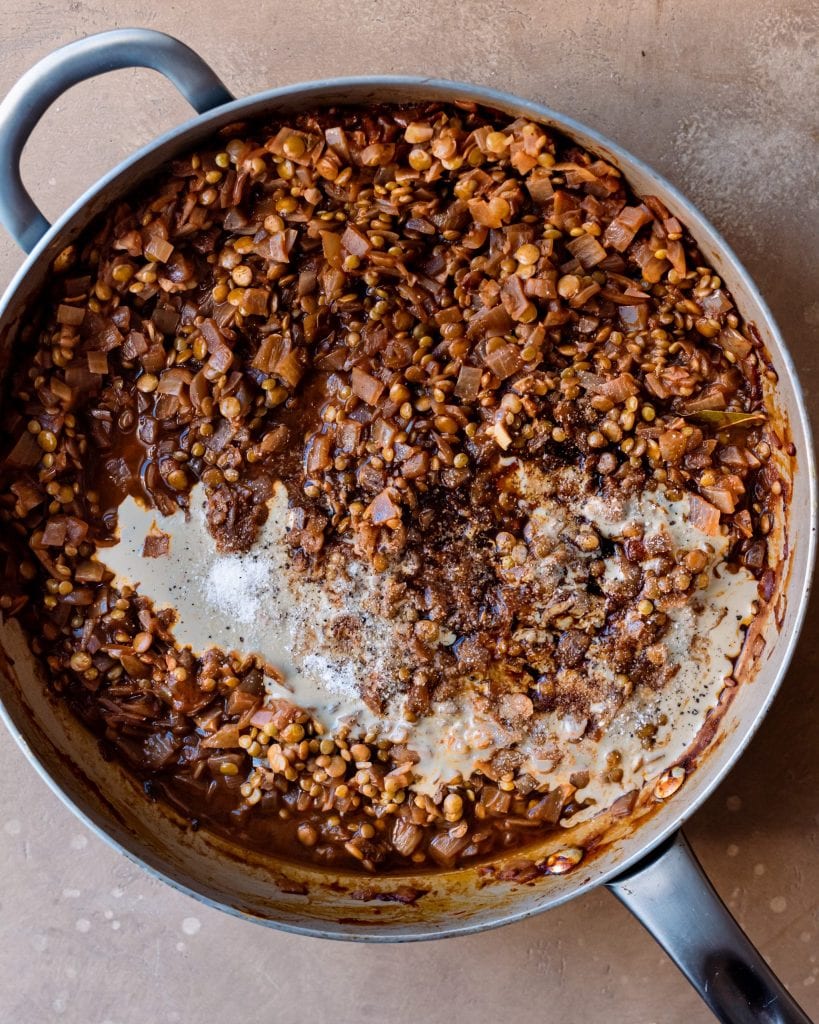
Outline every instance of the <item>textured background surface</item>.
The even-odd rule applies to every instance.
[[[819,9],[809,1],[620,0],[603,3],[543,0],[345,0],[278,2],[113,0],[17,1],[13,17],[0,18],[0,94],[37,59],[65,41],[109,27],[141,24],[175,33],[204,54],[238,96],[288,82],[337,74],[417,72],[474,81],[544,101],[609,135],[659,169],[702,207],[737,250],[772,305],[799,367],[815,420],[819,413],[819,189],[819,109],[816,104]],[[358,947],[285,936],[222,916],[150,879],[86,831],[42,784],[4,733],[0,756],[0,1020],[22,1024],[61,1021],[83,1024],[186,1024],[204,1019],[349,1024],[374,1021],[473,1024],[495,1021],[643,1024],[697,1024],[711,1019],[672,964],[609,895],[598,892],[532,921],[481,936],[409,947]],[[722,895],[806,1009],[819,1018],[819,639],[815,608],[783,691],[740,765],[690,825],[689,836]],[[189,116],[184,103],[151,71],[123,71],[76,88],[48,113],[24,156],[24,176],[47,213],[54,216],[99,175],[139,145]],[[0,239],[0,280],[7,282],[21,256],[4,234]]]

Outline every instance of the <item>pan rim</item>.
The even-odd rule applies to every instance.
[[[692,799],[651,837],[640,843],[639,826],[635,833],[635,850],[594,879],[547,898],[540,905],[502,910],[491,920],[454,922],[438,929],[424,924],[351,926],[352,931],[333,931],[321,923],[303,925],[256,916],[190,887],[130,850],[73,801],[27,742],[5,705],[0,701],[0,717],[31,764],[63,803],[102,839],[152,875],[209,906],[259,924],[302,935],[356,941],[414,941],[471,934],[525,919],[566,902],[624,873],[663,842],[709,798],[736,763],[756,733],[784,679],[804,625],[816,560],[817,491],[816,466],[811,426],[799,377],[779,327],[757,285],[722,235],[683,193],[645,162],[599,132],[540,103],[492,88],[432,77],[399,75],[338,77],[281,86],[238,99],[193,118],[151,141],[106,173],[70,205],[37,243],[9,284],[0,302],[0,325],[4,322],[26,277],[63,236],[81,230],[91,218],[83,215],[107,188],[116,188],[122,195],[152,172],[142,168],[163,149],[172,146],[182,147],[236,118],[232,115],[259,116],[264,108],[275,108],[275,102],[299,97],[307,107],[314,95],[318,106],[329,104],[318,97],[335,91],[361,93],[358,102],[379,100],[366,91],[408,90],[408,98],[432,98],[471,102],[528,115],[563,132],[590,140],[590,147],[610,155],[625,168],[627,178],[636,171],[651,179],[677,204],[693,234],[705,232],[757,306],[768,338],[772,341],[785,368],[793,395],[797,422],[790,425],[800,439],[796,472],[805,476],[809,498],[809,525],[802,543],[807,545],[805,576],[800,582],[792,578],[788,600],[799,602],[789,633],[777,643],[777,665],[763,701],[751,720],[740,727],[735,749],[718,771],[705,764],[697,771],[713,772]],[[131,171],[138,172],[135,180],[125,180]],[[394,927],[412,929],[405,932],[392,932]]]

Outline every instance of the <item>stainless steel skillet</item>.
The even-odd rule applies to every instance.
[[[17,332],[55,257],[99,213],[170,160],[232,122],[260,116],[283,117],[297,110],[338,103],[374,103],[430,100],[473,101],[550,125],[618,165],[638,193],[654,193],[686,224],[733,295],[742,314],[756,325],[777,373],[776,408],[795,452],[783,545],[784,569],[769,617],[756,623],[756,660],[722,716],[717,737],[680,791],[637,824],[612,823],[596,855],[572,873],[527,884],[499,881],[487,885],[474,867],[400,880],[425,893],[412,904],[393,901],[396,878],[368,879],[365,887],[360,876],[330,876],[308,868],[242,855],[212,836],[188,830],[166,810],[146,802],[127,773],[103,761],[95,743],[60,705],[51,702],[24,637],[13,622],[0,627],[0,696],[5,723],[41,775],[73,810],[110,843],[168,882],[218,908],[300,933],[362,941],[402,941],[462,934],[522,919],[606,883],[666,948],[721,1020],[736,1022],[803,1022],[807,1020],[721,904],[678,830],[730,770],[761,721],[787,669],[806,607],[815,550],[816,486],[810,430],[796,373],[775,322],[754,284],[720,236],[680,194],[643,163],[594,132],[539,105],[491,90],[431,79],[389,77],[325,81],[281,88],[236,101],[206,64],[186,46],[157,32],[131,29],[95,35],[54,52],[22,78],[0,106],[0,219],[29,255],[0,303],[0,371],[6,371]],[[46,108],[73,84],[111,69],[150,66],[170,78],[201,115],[141,150],[104,177],[50,227],[26,191],[19,175],[19,158],[26,139]]]

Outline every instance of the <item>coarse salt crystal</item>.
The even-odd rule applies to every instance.
[[[270,581],[271,566],[263,560],[239,555],[228,555],[219,558],[212,563],[205,581],[205,593],[208,601],[211,605],[240,622],[247,623],[253,622],[256,618]]]

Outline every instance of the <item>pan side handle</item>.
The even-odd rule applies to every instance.
[[[0,105],[0,221],[25,251],[31,251],[50,226],[24,186],[20,173],[20,157],[31,132],[50,105],[71,86],[102,73],[129,67],[145,67],[157,70],[170,80],[199,113],[232,101],[233,97],[218,77],[197,53],[173,37],[153,30],[130,28],[99,33],[66,45],[44,58],[19,79]]]
[[[608,888],[628,908],[672,958],[719,1020],[727,1024],[811,1024],[810,1020],[774,974],[732,916],[712,886],[683,835],[678,832],[659,846],[647,857],[608,884]]]

